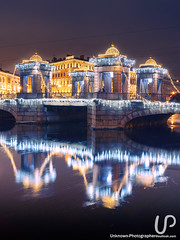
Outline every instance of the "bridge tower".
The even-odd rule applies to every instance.
[[[55,66],[50,65],[48,61],[43,61],[41,57],[36,53],[28,60],[23,60],[21,64],[16,64],[16,69],[19,70],[20,74],[21,93],[37,93],[35,94],[50,93],[51,91],[52,70]]]
[[[90,62],[94,63],[94,70],[95,74],[94,79],[94,91],[97,92],[104,91],[102,92],[115,93],[130,93],[131,77],[131,67],[135,64],[135,60],[129,59],[125,56],[120,54],[119,50],[113,45],[115,44],[111,44],[111,47],[106,50],[105,54],[100,54],[96,57],[90,58]]]
[[[72,95],[78,94],[83,96],[89,93],[94,91],[94,72],[84,65],[79,69],[77,69],[73,72],[70,72],[69,75],[72,79]]]
[[[145,63],[146,64],[140,64],[138,69],[137,67],[135,70],[137,74],[137,93],[145,97],[150,94],[151,94],[152,97],[156,95],[159,95],[159,97],[162,93],[162,82],[165,76],[168,72],[167,69],[162,68],[160,64],[159,66],[156,61],[150,57]]]

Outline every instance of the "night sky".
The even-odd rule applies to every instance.
[[[136,59],[136,66],[145,62],[148,57],[151,56],[166,68],[168,68],[173,78],[180,79],[180,0],[96,0],[87,1],[83,0],[68,0],[64,1],[58,0],[33,0],[29,1],[21,0],[7,0],[1,1],[0,10],[0,66],[5,70],[13,71],[15,63],[19,63],[24,59],[28,59],[37,50],[44,60],[56,57],[63,57],[68,54],[72,54],[76,56],[85,55],[86,57],[104,53],[112,41],[122,54],[126,55],[130,58]]]

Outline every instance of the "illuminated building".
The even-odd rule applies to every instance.
[[[99,54],[98,57],[94,57],[90,59],[90,62],[94,64],[94,91],[97,92],[101,91],[105,92],[114,93],[128,93],[133,92],[134,94],[136,90],[134,86],[136,83],[136,74],[133,70],[131,74],[131,67],[135,64],[135,60],[129,59],[125,56],[120,54],[119,50],[112,44],[111,47],[106,50],[105,54]],[[133,83],[133,87],[131,88],[131,81],[132,83]],[[132,78],[132,82],[131,80],[131,76]]]
[[[21,92],[24,93],[46,93],[51,92],[51,84],[52,72],[53,66],[48,63],[50,62],[44,61],[43,61],[41,57],[36,53],[28,60],[23,60],[21,64],[17,64],[16,67],[20,72],[20,76]]]
[[[168,73],[167,69],[162,68],[161,65],[158,65],[155,60],[150,57],[145,63],[146,64],[142,64],[139,66],[140,67],[135,69],[137,74],[137,90],[138,94],[142,95],[143,93],[144,95],[151,94],[162,94],[162,83],[165,76]]]
[[[0,70],[0,94],[9,94],[16,93],[20,92],[20,77],[16,75],[12,74],[11,73]]]
[[[52,93],[58,94],[63,94],[67,96],[71,96],[72,95],[72,91],[74,91],[75,86],[73,85],[72,87],[72,78],[70,74],[68,73],[71,73],[78,69],[86,68],[86,70],[90,72],[94,70],[94,67],[92,63],[89,63],[89,61],[83,58],[85,57],[81,56],[81,58],[76,58],[73,56],[68,56],[63,60],[52,61],[54,62],[52,63],[55,67],[52,77]],[[79,88],[80,90],[80,85]]]
[[[85,94],[89,92],[93,92],[94,86],[94,72],[91,70],[86,66],[82,66],[81,68],[73,70],[75,71],[71,73],[69,73],[69,77],[70,75],[72,79],[72,95],[74,96],[76,94]]]

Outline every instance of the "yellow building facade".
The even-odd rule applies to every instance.
[[[20,77],[16,75],[11,74],[11,73],[0,70],[0,94],[14,94],[20,92],[21,87],[20,86]]]
[[[76,58],[73,56],[68,56],[63,60],[59,61],[51,63],[51,64],[55,66],[52,76],[52,94],[56,95],[60,94],[64,94],[66,96],[71,96],[72,94],[72,79],[69,75],[70,72],[74,72],[75,70],[80,69],[83,67],[85,67],[90,71],[94,71],[94,65],[88,61],[84,59]]]

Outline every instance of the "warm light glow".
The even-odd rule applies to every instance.
[[[20,77],[16,75],[15,74],[15,69],[13,74],[12,74],[8,72],[3,72],[5,71],[0,70],[0,94],[12,94],[13,99],[15,96],[16,98],[16,93],[20,92]]]
[[[34,62],[38,62],[47,64],[50,62],[46,61],[43,61],[41,57],[36,53],[38,52],[35,52],[35,54],[31,56],[29,60],[23,60],[22,63]]]
[[[153,60],[151,56],[145,63],[146,64],[140,64],[139,68],[140,67],[148,66],[157,67],[161,68],[161,65],[158,65],[156,61],[154,59]]]
[[[119,50],[116,48],[115,47],[113,43],[112,43],[110,48],[107,49],[105,53],[105,55],[114,56],[119,56],[120,54]]]
[[[65,59],[67,60],[74,59],[74,58],[73,54],[72,56],[67,56]]]
[[[77,59],[73,56],[67,56],[65,59],[65,60],[52,63],[54,66],[55,64],[55,68],[52,75],[52,93],[54,93],[55,94],[51,96],[53,97],[57,97],[57,94],[62,94],[66,97],[71,97],[72,95],[72,78],[71,74],[74,74],[76,71],[78,75],[79,74],[82,72],[86,72],[86,71],[94,73],[93,71],[94,69],[94,65],[91,63],[87,61],[79,59]]]

